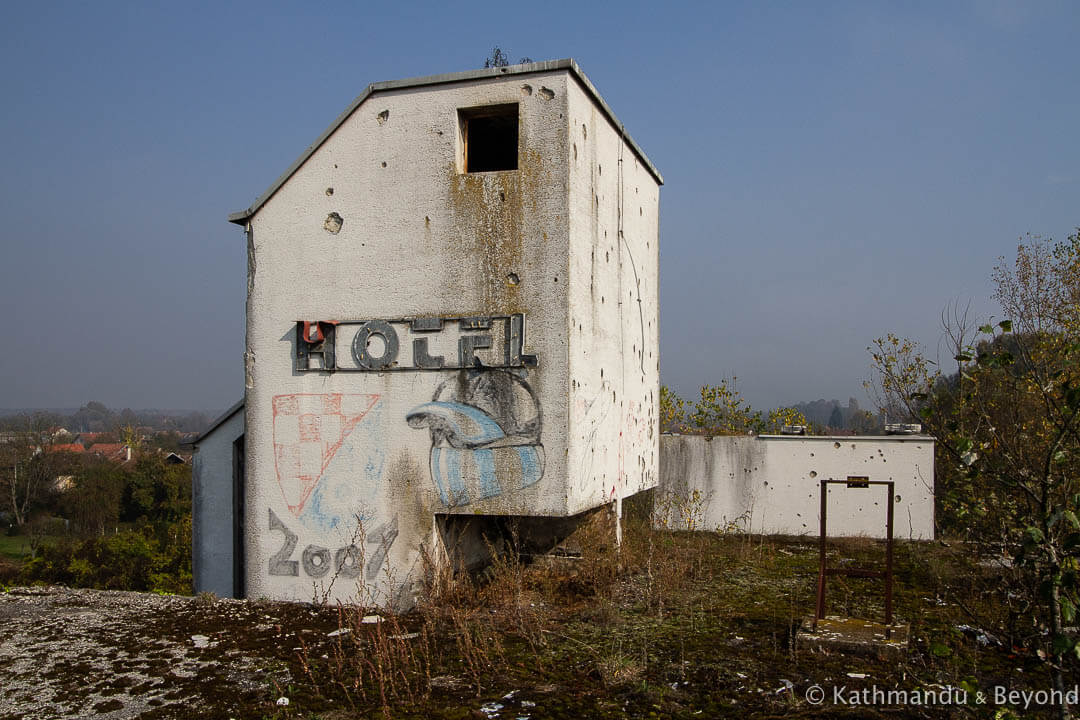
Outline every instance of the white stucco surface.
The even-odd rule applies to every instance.
[[[249,288],[247,311],[247,594],[300,601],[321,598],[396,603],[435,544],[433,517],[435,513],[568,516],[655,483],[658,437],[652,405],[658,392],[656,332],[657,181],[623,148],[610,122],[595,115],[571,72],[559,70],[381,91],[365,100],[248,220]],[[518,169],[464,174],[459,110],[514,102],[519,107]],[[296,321],[342,323],[335,327],[337,372],[305,371],[297,359]],[[398,345],[394,362],[380,371],[361,371],[351,343],[367,321],[386,321]],[[602,435],[582,429],[590,398],[613,395]],[[469,369],[457,369],[462,338],[484,336],[491,346],[476,349]],[[537,362],[509,362],[514,315],[524,317],[525,336],[516,349]],[[591,127],[595,141],[576,143],[580,165],[571,165],[573,133]],[[410,324],[415,318],[442,319],[440,330],[427,331]],[[609,451],[582,471],[587,445]],[[423,356],[443,358],[444,369],[417,369]],[[637,217],[623,222],[626,241],[618,243],[619,214]],[[385,346],[377,337],[367,350],[382,357]],[[637,191],[632,212],[618,203]],[[468,326],[463,318],[485,318],[489,325]],[[426,354],[414,353],[414,341],[427,341]],[[640,280],[634,279],[628,257],[632,250]],[[616,255],[601,265],[589,256]],[[600,194],[598,211],[584,213]]]
[[[820,481],[824,479],[845,480],[850,476],[866,476],[872,481],[894,481],[894,537],[901,539],[932,539],[934,535],[934,439],[926,436],[838,437],[796,436],[714,437],[664,434],[661,439],[660,483],[657,493],[657,524],[685,530],[690,523],[703,530],[727,529],[764,534],[818,535],[820,518]],[[829,536],[885,537],[888,493],[884,485],[858,488],[829,484],[828,489],[827,528]]]
[[[610,499],[620,499],[657,485],[659,440],[656,406],[659,391],[658,274],[659,185],[614,126],[576,82],[569,83],[569,215],[570,241],[569,365],[569,507],[575,513]]]
[[[244,434],[244,413],[238,409],[196,444],[192,462],[193,538],[192,556],[193,586],[196,593],[205,591],[214,593],[220,597],[239,597],[243,589],[234,587],[234,544],[235,522],[234,512],[233,443]]]

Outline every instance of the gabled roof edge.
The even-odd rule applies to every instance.
[[[246,398],[242,398],[227,410],[210,424],[209,428],[202,433],[191,442],[193,446],[197,445],[214,432],[235,414],[244,408]]]
[[[569,70],[581,84],[619,132],[622,137],[661,185],[664,181],[660,173],[629,134],[591,82],[572,58],[427,76],[400,80],[386,81],[371,84],[347,106],[345,110],[334,120],[248,209],[228,214],[228,222],[244,225],[285,183],[345,121],[361,105],[372,95],[379,92],[432,85],[461,82],[471,80],[563,70]]]

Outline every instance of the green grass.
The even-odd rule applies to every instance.
[[[29,536],[23,535],[14,536],[0,535],[0,558],[5,558],[20,563],[29,555],[31,542]],[[43,536],[39,539],[40,545],[52,545],[62,538],[59,536]]]
[[[29,554],[30,544],[29,538],[25,536],[14,536],[0,535],[0,555],[14,561],[21,561],[25,555]]]

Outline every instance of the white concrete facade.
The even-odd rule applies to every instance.
[[[657,484],[659,441],[657,404],[659,391],[658,273],[659,267],[659,187],[650,171],[627,144],[619,129],[611,124],[581,86],[573,82],[568,86],[569,136],[569,357],[570,441],[568,449],[569,509],[572,514],[609,500],[627,497]]]
[[[898,539],[934,539],[934,438],[927,436],[765,436],[713,437],[665,434],[661,440],[660,484],[657,490],[655,523],[675,529],[728,530],[777,535],[819,535],[821,479],[845,480],[850,476],[862,476],[874,481],[894,481],[894,537]],[[843,484],[829,484],[826,526],[830,537],[853,536],[885,538],[888,496],[886,487],[850,488]]]
[[[574,64],[561,61],[372,86],[255,206],[230,218],[246,226],[249,251],[246,359],[246,583],[248,597],[404,604],[426,554],[436,552],[435,514],[570,516],[657,484],[659,453],[655,403],[659,392],[657,331],[658,177]],[[493,106],[515,106],[518,125],[517,169],[465,173],[462,114]]]

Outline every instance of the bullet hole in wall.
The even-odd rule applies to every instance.
[[[524,96],[531,96],[533,91],[531,85],[527,84],[523,84],[521,88],[521,94]]]
[[[377,114],[377,121],[380,126],[386,123],[390,115],[389,110],[384,110]]]
[[[335,235],[339,233],[343,225],[343,219],[341,215],[336,212],[330,212],[324,222],[323,229],[330,233]]]
[[[550,100],[554,98],[555,93],[551,90],[546,87],[540,87],[539,94],[542,98],[546,100]]]
[[[388,162],[384,161],[381,163],[381,167],[385,168],[387,167],[387,163]]]
[[[331,196],[334,194],[334,190],[333,187],[327,187],[325,193],[327,196]]]
[[[515,273],[511,273],[507,275],[507,283],[512,286],[518,285],[520,281],[519,276]]]

